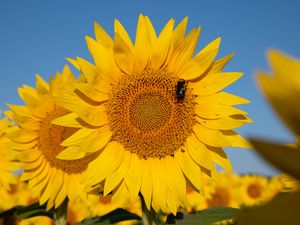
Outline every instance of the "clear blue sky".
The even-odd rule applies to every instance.
[[[261,1],[255,0],[243,1],[217,0],[213,1],[187,0],[182,1],[162,0],[145,1],[129,0],[102,1],[98,0],[81,1],[77,0],[63,1],[54,0],[50,1],[30,0],[23,1],[9,0],[0,0],[0,66],[1,70],[0,95],[0,108],[6,109],[5,103],[21,104],[16,89],[23,84],[34,85],[35,74],[39,73],[46,79],[57,71],[60,71],[66,62],[65,57],[81,56],[90,59],[85,43],[85,35],[93,35],[93,22],[97,21],[112,35],[114,18],[118,18],[128,30],[133,38],[138,15],[142,13],[149,16],[157,30],[161,29],[168,19],[175,18],[178,22],[186,16],[189,17],[188,29],[201,25],[202,31],[198,48],[200,48],[217,37],[222,36],[220,57],[232,52],[237,53],[225,70],[231,71],[241,71],[245,73],[244,77],[226,90],[252,100],[252,104],[241,107],[247,111],[255,123],[244,127],[238,130],[245,136],[260,136],[288,142],[294,141],[292,136],[278,120],[258,90],[255,83],[254,72],[260,69],[268,70],[265,54],[267,48],[274,47],[282,50],[292,55],[300,57],[300,46],[299,42],[300,30],[300,17],[298,1]],[[275,172],[256,156],[251,150],[237,149],[228,149],[227,152],[232,161],[235,170],[240,173],[255,172],[266,174],[271,174]]]

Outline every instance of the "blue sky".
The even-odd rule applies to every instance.
[[[256,0],[246,1],[232,1],[228,0],[210,1],[189,0],[181,1],[168,0],[138,1],[123,1],[119,0],[111,1],[88,0],[84,1],[75,0],[71,1],[41,1],[36,0],[16,1],[0,0],[0,66],[1,70],[0,95],[0,109],[6,109],[5,103],[21,104],[16,88],[23,84],[34,85],[35,76],[36,72],[46,79],[50,76],[61,70],[66,62],[65,58],[79,56],[90,59],[85,42],[85,35],[93,36],[93,23],[97,20],[112,36],[114,18],[118,18],[124,25],[133,38],[138,15],[142,13],[149,16],[158,32],[170,18],[174,18],[178,22],[188,15],[189,19],[188,28],[202,25],[202,30],[198,49],[219,36],[223,37],[219,57],[235,51],[235,56],[226,68],[227,71],[241,71],[245,73],[244,77],[225,90],[249,99],[253,103],[240,107],[248,112],[255,123],[248,125],[238,130],[246,137],[255,136],[275,139],[279,141],[289,142],[293,141],[292,135],[279,121],[256,86],[254,72],[260,69],[268,70],[268,66],[265,56],[266,49],[273,47],[279,49],[292,55],[300,57],[300,46],[299,42],[300,30],[299,24],[300,18],[298,1],[260,1]],[[276,172],[256,156],[252,150],[236,149],[228,149],[227,152],[236,171],[240,173],[258,172],[269,175]]]

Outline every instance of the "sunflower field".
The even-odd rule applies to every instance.
[[[233,52],[220,57],[221,37],[214,39],[199,50],[197,46],[202,30],[201,26],[190,28],[187,17],[181,20],[169,19],[159,31],[150,17],[139,14],[134,39],[118,19],[114,20],[112,36],[98,23],[94,22],[94,35],[84,37],[90,57],[79,57],[67,58],[68,64],[48,79],[36,74],[34,86],[24,84],[16,89],[22,104],[7,103],[0,120],[0,225],[30,225],[47,224],[51,225],[134,224],[148,225],[169,224],[220,225],[225,224],[248,225],[284,224],[299,225],[300,195],[300,109],[298,104],[300,97],[300,60],[274,49],[268,49],[269,72],[257,71],[255,77],[258,87],[278,116],[296,137],[294,143],[284,143],[251,136],[247,138],[240,134],[240,128],[252,125],[253,121],[247,111],[242,109],[245,104],[253,104],[246,98],[233,94],[227,87],[236,82],[243,76],[243,72],[227,70],[226,66],[233,57]],[[259,173],[235,173],[225,148],[245,148],[245,152],[254,150],[280,171],[275,176],[265,176]]]

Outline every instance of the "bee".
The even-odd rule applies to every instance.
[[[177,100],[182,101],[184,100],[186,89],[186,81],[184,79],[180,79],[177,81],[176,90],[176,96]]]

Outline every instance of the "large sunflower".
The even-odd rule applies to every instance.
[[[248,147],[247,142],[233,130],[250,121],[245,112],[232,106],[249,102],[245,99],[220,91],[243,75],[240,72],[220,72],[233,55],[214,61],[219,49],[220,37],[213,41],[195,55],[194,54],[201,28],[193,29],[185,36],[187,17],[174,30],[174,19],[170,20],[157,36],[148,16],[140,15],[137,26],[135,43],[133,44],[128,34],[119,21],[115,19],[114,40],[99,25],[95,24],[96,40],[86,37],[88,48],[94,60],[95,65],[80,58],[70,60],[86,78],[86,83],[78,84],[75,92],[67,92],[56,99],[72,113],[53,122],[68,126],[77,115],[87,124],[62,143],[67,149],[57,156],[61,159],[79,158],[101,150],[97,159],[90,163],[84,181],[87,187],[94,187],[104,181],[104,196],[113,191],[113,201],[121,198],[124,193],[128,193],[134,198],[141,193],[148,208],[153,207],[155,211],[176,212],[178,207],[184,205],[187,179],[198,192],[202,189],[201,178],[207,176],[217,180],[218,176],[214,162],[231,171],[230,163],[222,147]]]
[[[51,77],[49,84],[37,75],[36,89],[25,85],[19,89],[19,93],[26,106],[9,105],[12,112],[12,117],[18,126],[13,128],[7,135],[11,139],[10,146],[17,153],[16,157],[22,164],[24,171],[22,175],[22,181],[28,180],[34,194],[40,196],[40,204],[47,202],[48,209],[53,206],[58,207],[67,196],[72,200],[79,194],[83,194],[83,187],[80,183],[82,173],[86,170],[88,163],[96,157],[97,153],[88,156],[81,159],[68,161],[57,159],[56,156],[65,149],[60,144],[64,139],[74,133],[79,128],[60,127],[51,123],[51,121],[59,117],[68,113],[69,111],[58,104],[53,98],[61,95],[63,89],[72,88],[77,81],[67,66],[66,66],[61,74],[57,73],[56,77]]]
[[[0,190],[9,190],[10,188],[10,184],[15,184],[17,180],[15,175],[14,177],[12,172],[17,169],[14,163],[12,162],[13,158],[12,152],[7,145],[8,139],[6,134],[6,130],[12,127],[12,123],[7,120],[7,118],[2,118],[4,119],[0,119]]]

